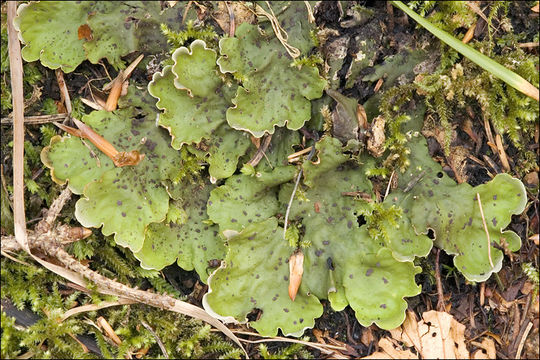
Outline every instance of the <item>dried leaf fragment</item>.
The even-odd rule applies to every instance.
[[[79,40],[84,39],[88,41],[89,41],[93,40],[93,36],[92,31],[88,24],[82,24],[78,29],[78,38]]]
[[[301,250],[298,250],[293,253],[289,259],[289,268],[290,272],[289,277],[289,281],[288,294],[292,301],[294,301],[300,285],[302,280],[303,270],[303,264],[304,256]]]
[[[451,315],[445,312],[438,312],[433,310],[423,313],[423,319],[418,322],[414,313],[408,310],[404,323],[399,327],[390,331],[393,339],[384,338],[379,341],[379,345],[384,352],[375,353],[366,358],[388,357],[395,358],[408,358],[409,354],[409,350],[400,350],[392,346],[390,340],[396,340],[403,343],[407,346],[414,346],[420,357],[425,359],[434,358],[456,358],[469,359],[469,353],[466,347],[464,334],[465,330],[465,326],[456,321]]]
[[[385,119],[381,116],[377,116],[372,122],[370,131],[368,133],[367,148],[371,155],[375,157],[380,157],[384,153],[385,147],[385,132],[384,134]]]

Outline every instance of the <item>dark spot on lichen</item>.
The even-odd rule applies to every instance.
[[[388,280],[384,277],[382,277],[383,282],[386,284],[388,283]]]
[[[126,213],[124,212],[121,213],[122,217],[126,217]]]
[[[380,308],[386,309],[386,304],[382,304],[381,303]]]
[[[373,273],[373,269],[369,268],[366,272],[366,276],[368,277]]]
[[[335,268],[331,257],[328,257],[327,260],[327,266],[329,270],[333,271]]]
[[[289,309],[287,308],[283,308],[283,311],[287,313],[289,312]]]

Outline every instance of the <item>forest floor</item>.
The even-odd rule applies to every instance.
[[[521,178],[527,189],[528,203],[524,214],[513,216],[509,228],[522,238],[522,249],[505,258],[502,270],[483,283],[470,283],[454,268],[453,257],[435,248],[422,262],[424,271],[416,276],[416,282],[422,286],[422,294],[408,299],[408,316],[404,327],[430,325],[429,312],[423,323],[421,317],[431,310],[445,312],[452,317],[440,322],[456,329],[454,321],[465,326],[464,333],[454,336],[455,344],[464,343],[472,358],[539,358],[538,248],[538,167],[520,174],[518,151],[505,136],[505,151],[510,163],[510,169],[488,142],[493,136],[484,121],[478,104],[471,102],[470,106],[455,110],[451,119],[450,154],[456,154],[457,149],[465,149],[458,159],[444,154],[444,135],[434,127],[425,129],[431,155],[454,180],[475,186],[487,182],[497,173],[506,172]],[[384,92],[394,85],[410,83],[415,78],[386,74],[377,82],[361,81],[373,72],[373,66],[388,64],[388,59],[412,49],[425,48],[432,52],[422,63],[422,67],[434,70],[440,63],[442,50],[437,39],[419,27],[403,13],[385,2],[359,1],[370,12],[365,19],[353,15],[351,2],[325,2],[314,10],[316,24],[327,33],[327,39],[320,50],[328,62],[338,63],[335,75],[341,92],[363,104],[380,91]],[[354,311],[348,306],[342,311],[334,312],[327,301],[323,301],[324,313],[306,333],[312,343],[336,346],[332,351],[328,346],[322,351],[309,346],[305,347],[314,358],[361,358],[365,356],[403,358],[410,355],[429,358],[427,350],[412,346],[399,334],[380,329],[376,326],[362,327],[356,319]],[[37,154],[44,145],[42,125],[26,125],[26,139],[29,143],[25,148],[33,158],[28,158],[26,174],[31,176],[37,188],[26,194],[27,225],[30,229],[42,218],[46,210],[61,188],[50,182],[48,171],[41,163]],[[56,108],[57,112],[65,111],[60,100],[60,91],[54,71],[41,67],[29,70],[43,73],[39,80],[27,89],[36,95],[28,97],[26,116],[43,115],[45,106]],[[538,12],[532,11],[528,1],[511,3],[508,18],[515,33],[523,33],[521,43],[532,43],[536,34],[536,44],[523,50],[538,57],[538,30]],[[194,271],[185,271],[174,264],[163,269],[162,273],[167,282],[190,303],[200,306],[207,287]],[[12,125],[3,123],[10,110],[4,107],[4,86],[9,84],[2,83],[2,210],[11,201],[12,155],[11,149]],[[95,79],[107,79],[106,67],[84,64],[79,71],[64,75],[73,97],[90,98],[89,76]],[[359,39],[373,39],[372,65],[354,74],[349,70],[361,45]],[[2,294],[2,311],[16,318],[18,325],[28,326],[38,319],[39,309],[18,311]],[[73,209],[76,199],[70,199],[59,217],[65,222],[74,221]],[[246,342],[245,346],[250,358],[262,357],[259,345]],[[290,344],[278,341],[266,343],[269,352],[275,354]],[[538,122],[535,134],[524,147],[538,154]],[[148,81],[148,73],[137,68],[131,77],[136,81]],[[486,39],[488,35],[484,25],[484,30],[476,30],[473,41]],[[73,288],[64,284],[59,287],[64,299],[73,293]],[[405,58],[394,62],[393,66],[411,66]],[[3,211],[2,236],[10,233],[4,219]],[[501,30],[493,34],[495,42],[506,33]],[[526,274],[523,264],[532,267],[533,275]],[[253,331],[244,326],[229,327],[234,330]],[[480,4],[487,16],[489,10],[486,1]],[[437,119],[439,115],[433,110],[428,116]],[[455,34],[464,34],[469,29],[461,28]],[[2,256],[2,267],[11,260]],[[8,283],[2,278],[3,294]],[[255,336],[247,336],[247,340],[261,340]],[[4,60],[4,42],[2,42],[2,64]],[[85,111],[84,105],[77,103],[78,109]],[[142,288],[152,286],[143,281]],[[110,278],[118,276],[111,271]],[[2,3],[3,23],[5,11]]]

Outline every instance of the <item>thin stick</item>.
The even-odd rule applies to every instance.
[[[485,282],[482,282],[480,285],[480,289],[479,302],[480,306],[483,306],[485,301]]]
[[[17,9],[17,2],[7,2],[8,44],[10,67],[14,126],[13,135],[13,175],[14,227],[15,237],[17,241],[25,250],[29,252],[26,236],[26,225],[24,201],[24,168],[23,164],[24,158],[24,101],[23,78],[23,70],[20,45],[17,33],[13,25]]]
[[[253,167],[257,166],[260,161],[264,156],[267,149],[270,144],[272,138],[272,134],[267,134],[264,139],[254,155],[247,163],[248,164],[253,166]]]
[[[72,111],[72,107],[71,103],[68,89],[64,79],[63,72],[60,67],[59,68],[55,70],[55,72],[60,91],[61,99],[61,100],[65,105],[66,110],[68,115],[70,115]]]
[[[81,101],[86,105],[94,109],[95,110],[105,110],[105,107],[97,102],[92,101],[84,98],[81,98]]]
[[[288,204],[286,212],[284,222],[284,226],[283,237],[285,240],[285,236],[288,224],[288,219],[293,200],[303,173],[303,168],[300,168],[295,184],[295,185],[291,194],[291,197]],[[311,147],[311,149],[309,154],[307,157],[306,161],[310,161],[314,154],[316,149],[315,144]]]
[[[538,47],[540,45],[539,42],[528,42],[526,43],[521,43],[517,45],[520,47]]]
[[[286,342],[297,343],[319,349],[319,350],[324,351],[330,351],[326,349],[346,351],[347,349],[342,346],[337,346],[333,345],[316,343],[294,339],[287,338],[283,337],[275,337],[269,338],[261,335],[257,333],[243,331],[239,331],[233,330],[232,332],[236,334],[252,336],[261,337],[265,339],[259,340],[249,340],[238,338],[242,341],[250,343],[276,342]],[[216,329],[212,331],[217,331]]]
[[[114,306],[129,305],[137,302],[129,299],[121,298],[117,301],[104,301],[99,304],[89,304],[73,308],[65,312],[60,321],[64,321],[71,316],[86,312],[94,311]]]
[[[114,330],[107,321],[104,317],[100,316],[96,321],[97,323],[110,339],[117,345],[121,345],[122,341],[115,332]]]
[[[225,1],[225,4],[227,8],[229,16],[229,36],[234,38],[236,26],[235,25],[235,18],[234,13],[228,2],[229,1]]]
[[[50,123],[58,121],[62,121],[68,118],[68,114],[55,114],[51,115],[28,116],[24,118],[24,123],[29,125]],[[1,125],[9,125],[13,124],[13,119],[10,117],[1,118]]]
[[[51,229],[54,222],[65,204],[71,197],[72,192],[67,186],[61,193],[53,202],[50,207],[44,219],[40,221],[36,227],[36,231],[45,233]]]
[[[482,220],[484,229],[486,233],[487,238],[488,252],[488,257],[491,267],[494,268],[494,265],[491,256],[491,245],[490,236],[487,225],[485,219],[481,201],[479,193],[477,193],[477,198],[481,215]]]
[[[299,184],[301,177],[303,173],[303,168],[301,168],[299,172],[289,201],[288,204],[286,211],[284,222],[283,238],[285,239],[286,237],[286,232],[288,224],[288,219],[293,200]]]
[[[502,164],[504,169],[506,172],[510,172],[510,165],[503,145],[501,136],[497,133],[495,137],[495,142],[497,147],[497,151]]]
[[[312,149],[311,145],[310,147],[304,149],[289,155],[288,156],[288,162],[293,162],[297,161],[300,156],[310,152]]]
[[[163,343],[159,337],[155,332],[150,326],[151,325],[147,324],[144,320],[141,320],[141,324],[153,335],[165,358],[168,359],[170,358],[168,353]]]
[[[181,25],[184,25],[187,14],[193,2],[194,1],[188,1],[187,5],[183,13],[182,18]]]
[[[521,353],[523,349],[524,344],[529,333],[533,325],[533,323],[531,322],[529,322],[525,331],[520,341],[516,355],[516,359],[520,359]]]
[[[421,172],[410,180],[406,187],[403,191],[405,193],[411,190],[422,178],[425,174],[425,170],[422,170]]]
[[[446,309],[444,301],[444,295],[441,278],[440,279],[439,260],[440,250],[438,247],[436,250],[435,270],[435,274],[437,289],[438,299],[437,306],[437,310],[441,312],[446,312]]]
[[[391,186],[394,174],[395,174],[395,170],[393,171],[392,171],[388,184],[388,185],[385,192],[384,198],[386,198],[388,196],[390,188],[391,188]]]

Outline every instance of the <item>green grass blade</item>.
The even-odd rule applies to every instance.
[[[526,95],[539,102],[539,89],[534,86],[519,75],[503,66],[495,61],[454,37],[450,34],[440,29],[405,5],[400,1],[391,1],[392,4],[403,11],[418,23],[435,36],[479,66],[490,73]]]

